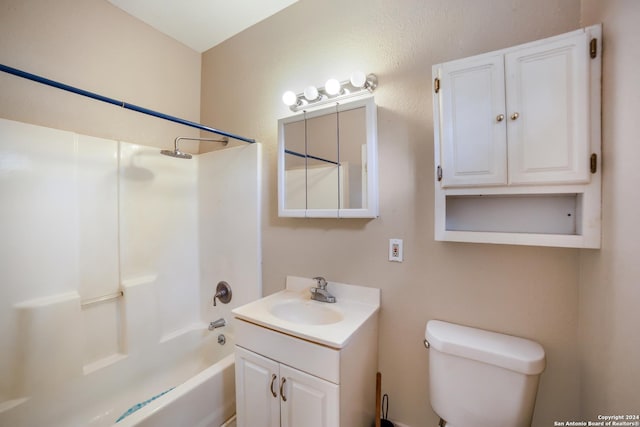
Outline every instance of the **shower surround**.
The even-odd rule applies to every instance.
[[[144,382],[164,384],[154,379],[169,367],[179,366],[198,348],[216,338],[205,329],[208,322],[224,316],[231,321],[230,310],[261,296],[259,205],[260,144],[249,144],[208,153],[186,160],[162,156],[157,148],[93,137],[0,119],[0,193],[3,199],[0,214],[0,352],[0,425],[24,426],[35,425],[110,425],[127,407],[151,397],[146,390],[130,402],[103,404]],[[225,280],[233,287],[233,300],[227,305],[212,306],[211,301],[217,281]],[[216,331],[232,335],[233,324]],[[183,381],[178,374],[168,381]]]

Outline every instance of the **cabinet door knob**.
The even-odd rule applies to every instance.
[[[499,114],[496,118],[497,122],[499,122],[503,121],[505,117],[504,114]]]
[[[274,374],[272,374],[271,384],[270,385],[270,389],[271,393],[274,398],[277,398],[277,394],[273,387],[276,379],[278,377]]]
[[[517,112],[513,113],[511,116],[511,120],[515,120],[519,118],[519,113]]]
[[[287,399],[284,393],[284,386],[286,382],[286,378],[282,377],[280,387],[280,394],[283,401],[286,402],[287,400]]]

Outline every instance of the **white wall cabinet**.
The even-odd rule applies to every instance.
[[[339,425],[339,386],[330,382],[303,372],[239,347],[236,350],[236,370],[237,410],[238,424],[255,427],[293,427],[297,426],[314,427],[327,427]]]
[[[433,69],[434,85],[434,107],[436,216],[435,231],[436,240],[580,247],[600,247],[600,120],[601,26],[588,28],[498,51],[436,65]],[[537,212],[538,207],[549,215]]]
[[[586,32],[580,31],[553,41],[543,41],[504,52],[487,54],[443,64],[436,69],[441,91],[440,102],[442,130],[440,166],[442,170],[441,187],[472,186],[541,183],[583,183],[589,181],[590,148],[588,143],[589,123],[588,99],[589,93],[589,39]]]

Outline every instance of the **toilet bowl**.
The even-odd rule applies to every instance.
[[[539,377],[545,367],[545,353],[541,345],[531,340],[437,320],[431,320],[426,325],[425,338],[429,345],[429,378],[430,400],[432,408],[443,421],[439,425],[449,427],[530,427],[537,393]]]

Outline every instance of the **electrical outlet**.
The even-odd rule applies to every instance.
[[[402,239],[389,239],[389,261],[399,262],[403,262],[403,243]]]

